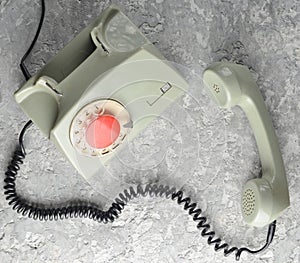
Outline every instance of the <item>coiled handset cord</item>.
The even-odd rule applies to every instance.
[[[23,143],[26,130],[32,125],[32,121],[28,121],[22,130],[19,137],[19,142],[5,174],[4,184],[5,194],[9,204],[15,211],[23,216],[27,216],[34,219],[43,221],[73,218],[89,218],[101,223],[112,223],[117,219],[130,200],[140,196],[162,197],[173,200],[183,207],[197,224],[197,227],[200,231],[201,236],[207,237],[207,243],[214,246],[215,251],[223,250],[225,256],[235,253],[235,259],[239,260],[242,252],[246,251],[249,253],[254,254],[264,251],[270,244],[274,236],[276,225],[276,221],[270,224],[265,245],[261,248],[257,250],[252,250],[245,247],[239,248],[230,246],[215,235],[215,232],[210,230],[211,228],[207,222],[207,218],[201,215],[202,211],[196,203],[192,202],[191,197],[185,197],[182,191],[168,186],[153,184],[147,184],[146,186],[138,185],[136,188],[132,187],[121,192],[111,205],[109,209],[105,211],[87,203],[81,202],[76,204],[53,208],[55,207],[44,208],[42,205],[32,204],[22,198],[17,194],[15,181],[26,154],[25,148]]]
[[[207,222],[207,218],[201,215],[202,211],[196,203],[192,202],[191,197],[185,197],[182,191],[172,187],[154,184],[147,184],[146,186],[138,185],[136,188],[132,187],[121,192],[111,205],[109,209],[105,211],[100,209],[93,205],[84,202],[60,207],[53,207],[45,208],[40,204],[32,204],[19,196],[16,190],[16,185],[15,181],[26,154],[24,143],[24,136],[26,132],[33,124],[30,119],[24,126],[19,136],[19,142],[5,174],[4,185],[4,194],[8,203],[15,211],[23,216],[27,216],[34,219],[43,221],[73,218],[89,218],[98,222],[107,223],[112,223],[118,218],[130,200],[140,196],[162,197],[173,200],[183,207],[197,224],[197,227],[200,231],[201,236],[207,237],[207,243],[214,246],[215,251],[223,250],[224,256],[234,253],[237,261],[239,260],[242,252],[245,251],[252,254],[260,253],[268,247],[272,241],[275,233],[276,225],[276,220],[269,225],[266,242],[262,248],[256,250],[252,250],[245,247],[238,248],[236,247],[231,247],[216,236],[215,232],[210,230],[211,228]],[[37,39],[41,29],[45,12],[45,5],[44,0],[41,0],[42,4],[42,14],[36,34],[29,48],[23,57],[20,66],[27,81],[31,77],[24,63],[25,59],[31,51]]]

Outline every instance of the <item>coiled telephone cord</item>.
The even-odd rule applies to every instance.
[[[168,186],[153,184],[147,184],[146,186],[138,185],[136,188],[132,187],[121,192],[111,205],[109,209],[105,211],[83,202],[73,205],[69,205],[55,208],[53,207],[45,208],[41,205],[31,204],[22,198],[17,194],[15,181],[26,154],[23,142],[26,130],[32,125],[32,121],[28,121],[22,130],[19,137],[19,143],[15,151],[5,174],[4,185],[6,199],[13,210],[22,215],[37,220],[45,221],[50,220],[55,220],[71,218],[89,218],[101,223],[111,223],[115,221],[122,212],[129,201],[139,196],[162,197],[173,200],[183,207],[184,209],[197,225],[197,227],[200,231],[201,236],[207,237],[207,243],[214,246],[215,251],[223,250],[224,256],[227,256],[234,252],[235,258],[238,262],[243,251],[253,254],[261,252],[269,246],[274,236],[276,225],[276,221],[270,224],[265,245],[261,248],[257,250],[252,250],[245,247],[239,248],[235,247],[231,247],[216,236],[215,232],[210,230],[211,226],[207,222],[207,218],[201,215],[202,211],[194,201],[193,203],[190,197],[185,197],[182,191]]]

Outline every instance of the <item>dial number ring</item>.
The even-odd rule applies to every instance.
[[[73,146],[79,153],[83,155],[92,157],[103,156],[113,152],[123,141],[132,128],[132,122],[130,116],[128,112],[123,105],[118,102],[114,100],[108,99],[101,99],[92,102],[86,105],[82,108],[77,113],[72,121],[70,128],[70,141]],[[88,144],[86,140],[86,131],[88,126],[100,116],[113,116],[119,123],[120,127],[120,131],[119,135],[114,142],[110,145],[104,148],[95,148]]]

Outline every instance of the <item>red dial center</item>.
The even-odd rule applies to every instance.
[[[102,149],[107,147],[114,143],[118,137],[120,133],[120,125],[117,119],[112,116],[106,115],[102,115],[104,116],[100,116],[89,124],[89,126],[87,127],[85,135],[87,143],[93,148]]]

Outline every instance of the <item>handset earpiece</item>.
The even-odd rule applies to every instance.
[[[242,212],[244,220],[249,224],[258,227],[262,227],[270,223],[280,216],[281,212],[290,205],[288,187],[284,166],[277,138],[273,127],[272,122],[265,105],[264,101],[255,81],[252,77],[248,68],[242,65],[225,62],[219,62],[212,65],[205,70],[203,76],[203,80],[205,85],[213,99],[220,107],[226,108],[230,108],[237,105],[241,107],[246,114],[254,133],[261,161],[262,169],[262,177],[249,180],[244,187],[242,199]]]

